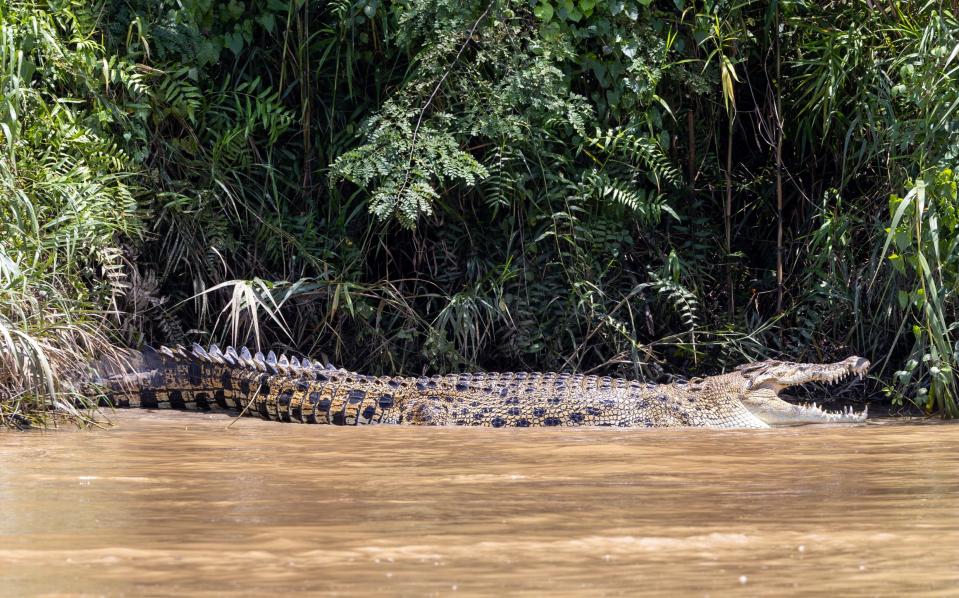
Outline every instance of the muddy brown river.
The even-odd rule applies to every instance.
[[[229,417],[183,413],[130,411],[113,415],[114,428],[102,430],[0,433],[0,595],[272,595],[291,594],[444,596],[473,595],[580,596],[607,595],[773,596],[830,593],[839,596],[959,596],[959,425],[907,425],[887,422],[855,427],[814,426],[756,431],[567,429],[500,429],[381,427],[348,428],[283,424],[244,418],[228,429]]]

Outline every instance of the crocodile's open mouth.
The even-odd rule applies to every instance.
[[[749,383],[742,402],[754,416],[769,424],[834,423],[860,423],[867,419],[867,408],[859,413],[850,407],[835,411],[824,410],[817,402],[794,404],[781,399],[778,394],[785,389],[812,383],[837,384],[852,376],[863,379],[870,366],[870,362],[863,358],[854,356],[843,361],[830,364],[807,364],[773,361],[761,362],[745,366],[740,370]]]

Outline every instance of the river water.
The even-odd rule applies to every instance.
[[[760,431],[362,427],[354,428],[284,424],[243,418],[227,430],[228,416],[127,410],[111,417],[115,426],[105,430],[0,433],[0,595],[239,595],[298,594],[446,596],[511,594],[532,596],[637,595],[752,596],[831,592],[839,596],[959,595],[959,426],[886,423],[848,427],[811,426]]]

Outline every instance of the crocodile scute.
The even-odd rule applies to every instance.
[[[227,410],[277,421],[341,425],[382,424],[443,425],[506,427],[593,426],[658,427],[764,428],[772,424],[811,423],[852,423],[864,421],[866,413],[824,411],[818,407],[791,404],[777,397],[781,389],[810,382],[835,382],[849,375],[864,375],[870,362],[856,356],[834,364],[807,364],[777,361],[754,362],[727,373],[670,384],[656,385],[620,378],[564,373],[493,373],[455,374],[425,377],[369,376],[300,358],[252,353],[246,348],[222,350],[213,344],[208,349],[195,345],[144,349],[140,354],[142,363],[135,373],[119,373],[98,380],[95,386],[106,404],[119,407]]]

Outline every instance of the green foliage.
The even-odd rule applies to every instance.
[[[902,281],[898,286],[896,299],[905,316],[903,323],[913,320],[911,330],[914,342],[903,370],[895,371],[895,383],[900,390],[918,387],[917,397],[925,402],[926,410],[940,409],[955,417],[959,415],[959,388],[954,372],[959,363],[959,340],[955,340],[959,322],[957,318],[957,290],[959,286],[959,232],[957,228],[957,178],[950,168],[914,181],[904,197],[892,196],[889,204],[892,217],[882,254],[893,248],[888,258]]]
[[[804,309],[805,317],[815,320],[805,328],[835,334],[842,326],[856,335],[847,339],[898,365],[884,388],[897,402],[907,396],[926,409],[959,416],[957,386],[951,372],[956,362],[956,269],[950,181],[959,153],[959,126],[955,107],[959,106],[959,40],[956,15],[930,4],[897,3],[895,15],[858,5],[838,12],[803,3],[787,5],[795,29],[796,57],[791,63],[792,100],[799,109],[792,126],[803,153],[812,159],[811,176],[833,176],[839,193],[857,197],[862,211],[854,216],[836,208],[817,233],[810,256],[824,251],[837,258],[824,273],[825,259],[810,259],[810,272],[819,272],[809,280],[821,309]],[[882,215],[890,196],[888,218]],[[844,322],[855,321],[851,329]]]
[[[79,5],[63,4],[56,13],[25,8],[0,10],[0,130],[3,134],[0,149],[0,423],[25,424],[33,414],[52,406],[68,414],[81,415],[63,393],[68,393],[86,363],[110,350],[106,318],[129,289],[120,242],[137,238],[141,229],[138,188],[132,160],[112,137],[111,126],[122,122],[123,106],[115,100],[124,88],[110,89],[115,74],[102,47],[94,41]]]
[[[433,204],[457,184],[468,189],[490,174],[480,159],[463,149],[468,144],[527,144],[541,150],[544,134],[577,132],[581,137],[590,111],[584,99],[571,93],[567,79],[556,63],[570,52],[564,44],[527,41],[532,33],[525,6],[497,2],[467,10],[459,3],[397,4],[398,23],[393,41],[400,51],[412,54],[417,70],[363,126],[364,145],[340,155],[331,167],[333,180],[346,179],[361,187],[371,189],[370,210],[383,221],[395,216],[403,226],[412,227],[420,217],[433,214]]]
[[[1,2],[0,197],[0,328],[3,413],[46,404],[69,386],[59,363],[87,361],[113,344],[226,340],[327,355],[352,369],[374,372],[568,368],[655,377],[666,371],[711,372],[751,357],[772,356],[821,361],[860,352],[880,365],[872,389],[956,416],[956,176],[959,147],[959,42],[956,15],[939,3],[677,2],[634,0],[339,0],[332,2],[169,0],[80,1]],[[785,257],[783,279],[777,279],[776,253]],[[777,173],[782,179],[781,211],[776,196]]]
[[[412,227],[420,216],[430,216],[433,212],[432,203],[442,196],[437,187],[443,188],[454,183],[472,187],[479,179],[488,176],[487,170],[470,154],[461,150],[453,135],[427,125],[414,129],[414,122],[420,124],[413,111],[402,111],[394,106],[386,106],[382,113],[370,119],[366,125],[366,144],[339,156],[332,166],[333,174],[363,187],[376,186],[371,192],[370,211],[382,221],[395,217],[405,226]]]

